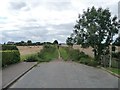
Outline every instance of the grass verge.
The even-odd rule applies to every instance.
[[[20,56],[21,60],[22,61],[23,61],[32,56],[37,55],[37,53],[32,54],[22,55]]]
[[[105,68],[108,70],[116,74],[120,75],[120,69],[116,68]]]
[[[21,61],[25,61],[24,60],[28,62],[48,62],[52,60],[57,59],[59,55],[58,52],[57,47],[54,45],[45,45],[41,51],[35,54],[30,54],[22,56],[21,57]]]
[[[40,57],[39,62],[48,62],[52,60],[57,59],[59,55],[58,52],[57,47],[54,45],[45,45],[41,51],[42,52],[38,53],[38,54],[39,59]]]
[[[66,51],[64,47],[60,47],[59,49],[60,53],[60,55],[62,58],[63,59],[66,61],[67,59],[68,61],[69,56],[68,51],[67,53],[67,49]]]
[[[97,62],[95,61],[94,60],[94,59],[90,57],[83,52],[81,52],[78,50],[74,49],[70,47],[71,48],[67,47],[60,47],[59,49],[61,57],[66,61],[69,60],[81,63],[87,65],[96,67],[97,66]]]

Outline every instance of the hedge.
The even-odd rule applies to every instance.
[[[18,50],[18,48],[14,45],[2,45],[2,50]]]
[[[2,67],[12,64],[16,63],[20,61],[20,54],[18,50],[8,50],[4,51],[1,51],[0,54],[2,54]]]

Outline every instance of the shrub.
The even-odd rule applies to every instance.
[[[14,45],[2,45],[2,50],[18,50],[18,48]]]
[[[83,64],[88,65],[89,62],[90,64],[90,60],[87,58],[82,57],[79,62]]]
[[[70,53],[70,59],[72,59],[74,61],[78,61],[80,57],[80,55],[79,57],[80,53],[79,50],[71,50]]]
[[[96,67],[98,64],[95,60],[91,60],[91,58],[86,58],[82,57],[79,62],[83,64]]]
[[[63,59],[66,61],[67,59],[68,61],[69,55],[69,54],[65,48],[61,47],[59,48],[60,54],[60,55],[62,58]]]
[[[25,61],[28,62],[37,62],[39,59],[37,55],[31,55],[30,57],[29,55]]]
[[[83,64],[91,66],[95,66],[94,67],[98,65],[96,61],[92,60],[94,59],[90,57],[83,52],[81,52],[78,50],[66,47],[61,47],[60,49],[60,53],[63,59],[66,60],[70,60],[82,63]]]
[[[38,53],[38,57],[40,58],[39,61],[42,62],[46,61],[50,61],[54,59],[58,58],[58,53],[57,48],[53,45],[44,45],[43,50],[42,48],[41,52]]]
[[[117,59],[112,59],[111,67],[116,68],[120,68],[120,61],[115,60]]]
[[[94,66],[95,67],[99,64],[94,60],[92,60],[87,64],[90,66]]]
[[[8,50],[4,51],[1,51],[2,55],[2,67],[4,67],[4,66],[16,63],[20,61],[20,54],[18,50]]]
[[[112,53],[112,57],[115,58],[119,59],[120,57],[120,52],[116,52],[118,53]]]
[[[90,57],[83,52],[80,52],[79,57],[82,58],[88,58]]]

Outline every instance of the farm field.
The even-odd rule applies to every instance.
[[[34,54],[40,51],[41,49],[42,51],[43,46],[17,46],[17,47],[19,50],[21,56],[30,54]]]
[[[86,48],[81,48],[81,46],[79,45],[73,45],[73,49],[78,49],[79,51],[83,51],[83,52],[91,57],[94,57],[94,55],[92,51],[92,47]],[[67,45],[62,45],[63,47],[67,47]]]
[[[28,57],[32,55],[34,55],[39,52],[43,49],[43,46],[17,46],[18,50],[19,49],[21,61],[23,61]]]

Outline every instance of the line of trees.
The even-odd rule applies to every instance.
[[[21,46],[32,46],[43,45],[48,44],[53,45],[54,44],[58,44],[58,41],[56,39],[53,43],[49,42],[41,42],[43,43],[39,42],[33,42],[30,40],[26,41],[28,42],[22,41],[14,43],[14,45]]]

